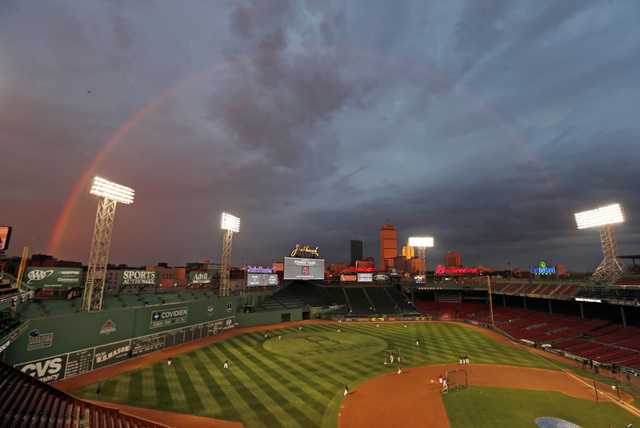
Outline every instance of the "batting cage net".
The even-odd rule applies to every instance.
[[[457,390],[461,388],[467,388],[468,384],[467,371],[462,369],[455,369],[457,370],[447,371],[445,374],[443,385],[443,392],[448,393]]]
[[[623,385],[616,380],[617,379],[607,378],[603,376],[597,378],[593,380],[594,388],[596,392],[596,399],[600,399],[602,395],[614,400],[619,401],[621,400],[620,394],[620,390]]]
[[[399,364],[403,362],[404,362],[404,360],[401,354],[401,349],[395,349],[391,350],[385,350],[385,357],[384,364]]]

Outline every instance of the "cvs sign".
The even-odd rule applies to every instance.
[[[16,366],[17,369],[45,383],[60,380],[63,378],[66,359],[66,355],[63,356],[55,357]]]

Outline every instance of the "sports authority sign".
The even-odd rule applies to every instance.
[[[74,287],[80,287],[82,272],[82,268],[62,268],[52,267],[48,268],[36,267],[27,267],[25,270],[26,285],[27,285],[33,288],[51,288]]]
[[[154,285],[156,284],[157,272],[152,270],[122,270],[120,278],[120,287],[131,286]]]
[[[186,323],[188,318],[188,307],[184,307],[178,308],[156,311],[152,312],[151,317],[150,328],[152,329],[179,324]]]

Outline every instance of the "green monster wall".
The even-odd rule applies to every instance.
[[[13,341],[5,352],[3,361],[45,382],[52,382],[77,375],[115,363],[205,337],[238,327],[251,327],[279,323],[285,321],[298,321],[302,319],[302,309],[273,312],[246,313],[238,312],[240,302],[238,296],[198,301],[113,310],[31,319],[27,330]]]

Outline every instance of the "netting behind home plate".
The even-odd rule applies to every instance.
[[[445,392],[449,392],[461,388],[467,388],[468,386],[467,371],[463,369],[458,369],[454,370],[445,372],[446,385]]]

